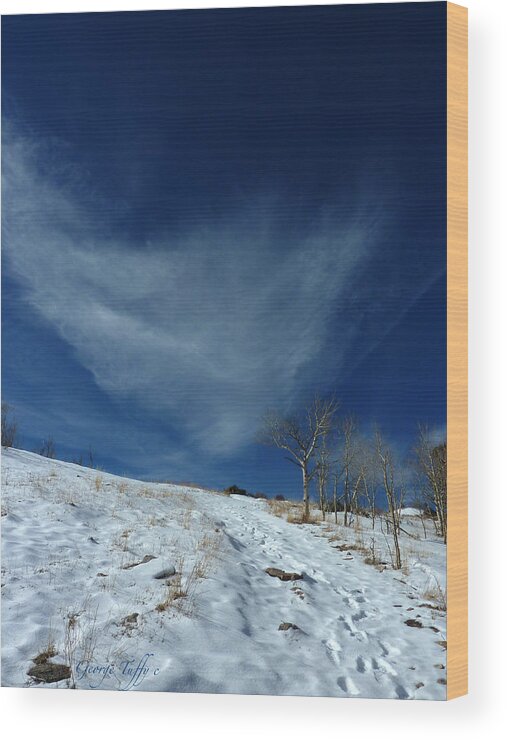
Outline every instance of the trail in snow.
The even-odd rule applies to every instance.
[[[136,689],[158,691],[283,694],[330,696],[445,699],[445,616],[422,597],[429,579],[445,579],[445,549],[440,543],[412,538],[405,544],[412,549],[408,574],[367,566],[359,552],[334,549],[328,539],[330,532],[339,531],[351,544],[353,533],[333,526],[295,525],[272,515],[264,501],[224,496],[182,487],[141,483],[12,450],[3,453],[3,562],[2,685],[30,685],[27,671],[50,637],[59,651],[53,662],[72,662],[77,688]],[[186,579],[212,539],[221,541],[206,577],[199,578],[191,595],[167,611],[156,611],[168,586],[152,577],[163,565],[176,564]],[[130,686],[122,665],[134,666],[148,653],[148,668],[137,685]],[[283,582],[264,573],[271,566],[303,574],[303,580]],[[69,651],[65,635],[69,613],[75,613],[75,643]],[[91,674],[92,667],[114,665],[109,675]],[[298,629],[278,630],[282,622],[296,624]],[[126,569],[151,554],[155,559]],[[422,627],[407,626],[410,618]]]

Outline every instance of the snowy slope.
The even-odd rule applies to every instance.
[[[403,549],[407,565],[402,572],[366,564],[360,551],[346,547],[360,541],[368,547],[372,535],[368,519],[349,529],[334,525],[296,525],[274,515],[266,502],[165,484],[147,484],[44,458],[20,450],[6,450],[2,457],[2,686],[43,686],[162,691],[445,699],[445,612],[438,608],[437,592],[445,592],[445,548],[429,530],[425,540],[416,517],[404,519]],[[40,685],[26,674],[49,646],[55,654],[47,662],[71,666],[71,678]],[[303,575],[301,580],[284,582],[265,573],[269,566]],[[373,535],[384,559],[388,559],[388,539],[378,531]],[[298,629],[278,630],[281,623],[295,624]],[[165,578],[154,577],[166,569]]]

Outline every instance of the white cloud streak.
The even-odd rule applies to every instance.
[[[4,146],[4,243],[9,273],[22,284],[26,301],[51,323],[62,338],[72,346],[80,363],[92,372],[98,386],[112,397],[131,400],[152,414],[163,416],[180,433],[183,447],[211,455],[232,454],[253,439],[260,416],[268,406],[291,407],[311,384],[318,387],[331,365],[339,372],[354,327],[343,327],[342,341],[329,352],[329,329],[339,303],[345,299],[361,266],[366,262],[374,240],[372,225],[350,223],[337,229],[335,219],[324,215],[313,230],[288,244],[282,242],[276,224],[264,218],[257,224],[255,206],[216,221],[206,229],[198,228],[137,244],[117,233],[111,238],[111,226],[95,222],[89,198],[85,208],[78,174],[66,165],[53,166],[61,149],[54,142],[42,150],[29,141],[7,134]]]

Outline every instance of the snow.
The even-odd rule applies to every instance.
[[[134,481],[14,449],[2,452],[2,686],[43,686],[158,691],[427,699],[445,699],[446,619],[439,596],[445,593],[445,548],[428,521],[425,540],[420,519],[404,518],[402,535],[403,571],[367,564],[358,544],[370,551],[373,536],[378,559],[389,563],[390,538],[364,518],[348,528],[332,523],[306,525],[289,523],[265,501],[173,485]],[[57,652],[49,661],[70,665],[73,679],[40,685],[27,675],[36,657],[50,646]],[[284,582],[265,573],[269,566],[303,575],[301,580]],[[283,622],[299,628],[278,630]],[[277,506],[283,515],[292,504]],[[412,618],[420,627],[405,624]]]
[[[421,511],[419,509],[411,507],[401,508],[401,514],[404,516],[419,516],[421,515]]]

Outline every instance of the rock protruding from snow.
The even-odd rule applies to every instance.
[[[167,578],[171,576],[175,575],[176,571],[175,567],[171,565],[170,565],[156,572],[153,576],[153,578],[158,579],[156,580]]]
[[[298,630],[300,630],[298,626],[292,623],[288,622],[283,622],[279,625],[278,629],[279,631]]]
[[[69,667],[63,664],[55,664],[48,662],[35,665],[28,670],[27,674],[39,683],[54,683],[71,677],[71,671]]]
[[[145,564],[155,559],[156,559],[156,557],[152,555],[145,555],[141,561],[136,562],[128,564],[123,566],[123,569],[126,570],[136,567],[140,565]]]
[[[265,569],[265,572],[272,577],[276,577],[283,581],[293,581],[303,579],[303,574],[299,574],[294,572],[286,572],[280,569],[271,567]]]

